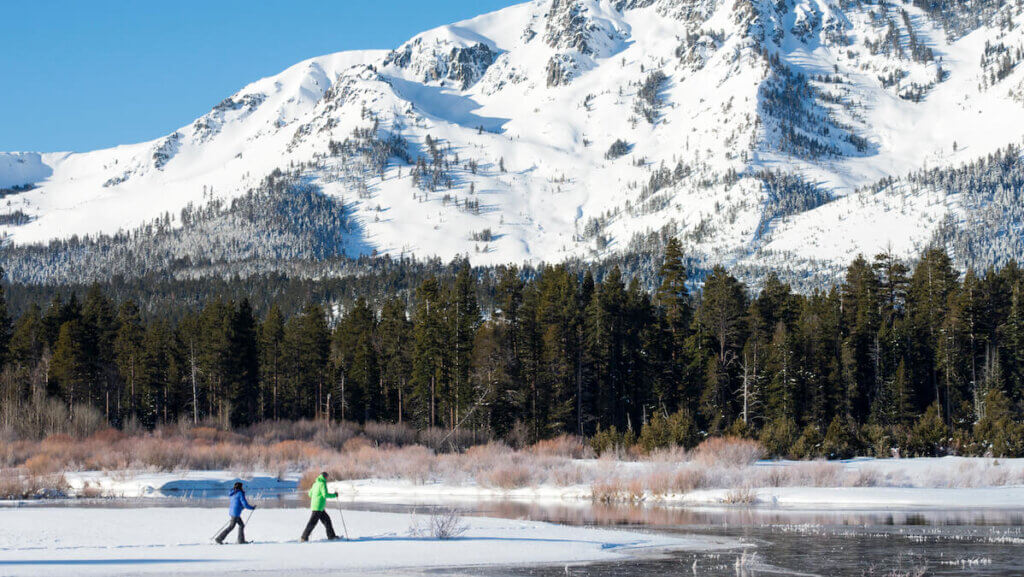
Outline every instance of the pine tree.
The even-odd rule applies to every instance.
[[[226,354],[227,372],[227,392],[231,409],[230,414],[230,423],[235,427],[250,425],[259,419],[258,405],[259,389],[259,348],[257,323],[249,300],[245,298],[231,313],[228,330],[228,346]]]
[[[843,324],[845,336],[841,351],[845,415],[861,422],[867,415],[871,401],[881,387],[880,375],[877,369],[881,352],[877,337],[879,332],[881,303],[879,281],[875,271],[860,254],[848,268],[842,291]]]
[[[464,260],[459,264],[450,299],[450,327],[449,331],[453,338],[452,363],[452,397],[449,401],[450,422],[454,428],[461,420],[463,415],[472,408],[476,401],[473,395],[469,380],[473,344],[481,319],[476,293],[476,281],[468,260]]]
[[[172,364],[171,328],[163,321],[157,321],[148,326],[142,345],[142,370],[139,376],[139,420],[145,427],[152,428],[162,422],[173,422],[176,418],[176,412],[172,404],[173,393],[171,389],[175,381]]]
[[[93,284],[87,293],[82,308],[82,319],[85,343],[85,347],[90,385],[89,398],[96,407],[102,410],[109,422],[115,417],[118,398],[118,378],[114,345],[118,329],[117,317],[113,303],[105,296],[98,284]]]
[[[124,383],[124,389],[119,397],[124,401],[123,408],[119,407],[118,414],[127,419],[138,416],[137,412],[139,407],[138,396],[139,381],[142,370],[143,360],[143,344],[145,333],[139,309],[133,301],[125,301],[120,307],[118,313],[118,329],[113,346],[121,384]]]
[[[381,387],[376,338],[376,321],[374,313],[364,299],[359,298],[338,324],[333,334],[331,357],[340,378],[337,382],[344,382],[344,390],[336,387],[337,399],[336,404],[340,409],[336,414],[343,419],[354,420],[361,422],[382,418],[384,411],[384,395]]]
[[[51,394],[59,392],[67,405],[73,410],[76,405],[88,403],[89,369],[84,343],[85,333],[81,321],[76,319],[64,323],[60,328],[54,348],[53,357],[49,369],[49,377],[51,385]]]
[[[576,283],[563,265],[553,268],[545,269],[538,280],[539,290],[537,311],[541,354],[538,381],[539,413],[537,417],[544,425],[541,437],[575,430],[577,426],[575,415],[576,402],[577,326],[579,319]]]
[[[686,368],[690,361],[685,355],[686,342],[690,335],[693,316],[693,309],[687,285],[688,278],[680,243],[674,236],[669,240],[665,248],[664,260],[660,270],[661,282],[655,295],[655,301],[663,312],[665,330],[667,334],[667,365],[657,391],[660,402],[671,410],[678,406],[687,392],[684,382]],[[657,338],[655,345],[662,340]]]
[[[924,413],[915,424],[907,440],[909,456],[921,456],[928,457],[944,455],[949,443],[950,434],[948,428],[941,415],[941,411],[938,401],[928,407]]]
[[[378,329],[378,336],[380,351],[381,374],[387,402],[389,418],[403,423],[405,418],[405,407],[410,394],[409,383],[409,376],[411,372],[411,358],[412,324],[408,318],[405,304],[399,298],[390,298],[384,304]]]
[[[733,392],[738,389],[735,376],[742,366],[741,353],[746,334],[746,296],[742,285],[721,266],[716,266],[710,275],[706,278],[697,317],[701,335],[709,341],[708,345],[713,356],[705,372],[705,386],[702,398],[702,412],[710,430],[721,432],[732,422],[735,411]]]
[[[282,384],[284,327],[284,319],[280,308],[274,303],[268,312],[260,328],[259,346],[260,364],[260,387],[261,413],[263,417],[275,420],[280,419],[280,396]]]
[[[949,300],[957,285],[957,274],[953,269],[949,256],[942,249],[929,249],[915,267],[908,293],[908,315],[911,325],[910,343],[913,363],[911,367],[912,380],[920,384],[918,395],[919,406],[929,405],[938,399],[940,415],[948,424],[951,408],[950,379],[944,378],[936,353],[939,347],[943,323],[947,315]]]
[[[1024,454],[1024,426],[1016,420],[1010,399],[998,388],[993,388],[986,393],[984,400],[984,415],[977,423],[974,428],[974,438],[983,448],[983,453],[998,457],[1019,457]]]
[[[9,343],[9,351],[8,360],[15,368],[26,369],[36,365],[42,357],[45,345],[44,340],[42,321],[42,311],[36,303],[31,303],[28,308],[18,319],[14,326]]]
[[[283,372],[284,388],[281,401],[283,417],[292,419],[301,418],[322,418],[327,416],[326,407],[326,397],[332,387],[328,380],[328,370],[330,342],[330,332],[328,328],[326,314],[322,308],[316,305],[308,304],[301,313],[289,319],[285,326],[283,346]]]
[[[847,418],[836,415],[830,424],[821,445],[824,456],[829,459],[846,459],[855,456],[859,446],[854,429],[853,423]]]
[[[414,351],[412,371],[413,379],[413,396],[411,400],[411,407],[420,425],[434,427],[438,422],[438,401],[439,393],[447,383],[448,367],[445,357],[449,342],[444,320],[445,306],[440,285],[436,278],[432,277],[422,282],[416,292],[416,308],[414,318],[413,347]]]
[[[870,422],[883,427],[892,428],[908,424],[914,418],[913,393],[907,372],[906,364],[901,362],[892,378],[886,380],[881,391],[875,398],[873,402]]]
[[[4,288],[0,283],[0,372],[7,365],[10,360],[9,350],[12,334],[11,318],[9,314]],[[0,281],[3,281],[4,271],[0,266]]]
[[[1000,347],[999,355],[1002,362],[1003,374],[1011,399],[1018,401],[1024,400],[1024,283],[1018,283],[1013,286],[1011,291],[1010,306],[1006,320],[997,329]]]
[[[518,389],[514,385],[510,369],[513,363],[512,350],[504,345],[508,338],[504,333],[510,329],[510,325],[500,322],[485,322],[477,332],[474,342],[473,357],[473,372],[471,376],[475,394],[484,399],[487,410],[480,416],[484,426],[501,437],[505,437],[512,431],[523,400]]]

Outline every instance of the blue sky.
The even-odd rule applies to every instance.
[[[418,32],[518,3],[514,0],[356,0],[314,1],[298,0],[214,1],[7,0],[0,11],[0,150],[81,151],[153,139],[188,123],[251,81],[276,73],[305,58],[350,49],[393,48]]]

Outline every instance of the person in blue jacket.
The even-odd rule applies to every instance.
[[[242,482],[236,482],[230,494],[229,514],[231,518],[230,524],[217,536],[216,541],[218,544],[222,544],[224,540],[237,525],[238,529],[238,544],[249,543],[245,540],[244,531],[244,523],[241,518],[241,513],[243,509],[254,510],[257,508],[247,502]]]

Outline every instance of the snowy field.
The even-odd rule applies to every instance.
[[[506,489],[464,480],[371,478],[331,482],[332,489],[348,500],[442,502],[454,500],[511,499],[543,502],[622,501],[684,505],[723,505],[817,509],[822,508],[1024,508],[1024,459],[998,459],[946,457],[880,460],[863,458],[837,462],[759,461],[745,467],[703,467],[698,465],[660,462],[581,459],[573,461],[594,482],[566,485],[542,484]],[[251,494],[288,494],[298,485],[298,475],[242,474],[226,471],[194,472],[81,472],[64,474],[73,494],[97,493],[114,497],[215,496],[226,493],[235,479],[245,480]],[[678,489],[688,475],[698,469],[702,478],[689,490]]]
[[[410,527],[424,520],[405,514],[346,511],[344,515],[352,541],[325,542],[319,527],[308,544],[297,542],[309,514],[302,508],[257,510],[250,521],[246,537],[255,542],[249,545],[215,545],[209,538],[226,520],[226,512],[219,509],[179,508],[104,509],[24,507],[0,510],[0,576],[66,575],[209,574],[304,574],[329,570],[332,575],[356,575],[374,571],[444,567],[523,564],[562,564],[614,560],[665,549],[705,551],[732,548],[738,543],[722,537],[685,537],[561,526],[544,523],[466,517],[467,530],[461,537],[445,541],[410,535]],[[330,514],[339,533],[342,528],[337,509]]]

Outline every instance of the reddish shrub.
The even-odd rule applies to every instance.
[[[31,475],[40,476],[55,473],[60,471],[65,467],[66,463],[62,462],[50,454],[43,453],[31,457],[25,461],[25,467]]]
[[[739,467],[751,464],[764,456],[765,452],[762,446],[757,441],[733,437],[712,437],[701,443],[693,452],[693,461],[706,466],[722,466]]]

